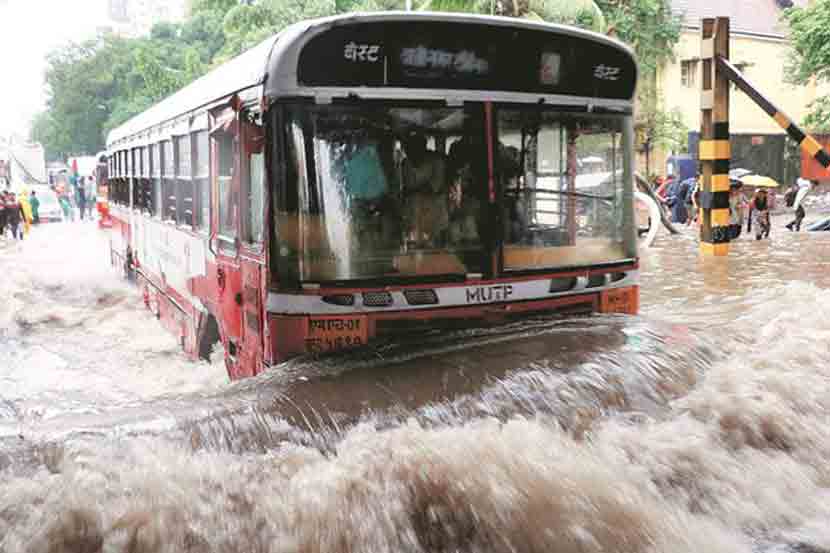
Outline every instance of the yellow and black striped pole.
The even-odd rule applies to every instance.
[[[748,96],[782,128],[798,145],[826,169],[830,166],[830,157],[815,138],[805,132],[763,95],[728,61],[728,57],[716,56],[716,61],[719,71],[723,72],[737,87]]]
[[[701,80],[701,140],[699,146],[699,160],[701,164],[701,192],[699,197],[701,252],[708,255],[724,256],[728,254],[729,244],[729,192],[730,188],[729,173],[731,154],[729,124],[729,81],[715,60],[729,58],[729,18],[722,17],[717,19],[707,18],[702,20],[701,31],[701,53],[703,76]]]

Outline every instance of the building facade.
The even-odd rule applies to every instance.
[[[786,27],[781,20],[783,9],[792,5],[805,7],[809,0],[672,0],[673,10],[684,19],[680,40],[675,49],[675,60],[660,69],[657,77],[664,110],[678,109],[686,126],[692,132],[699,131],[700,119],[700,90],[702,74],[702,64],[700,60],[700,20],[705,17],[729,17],[731,26],[730,59],[755,86],[793,120],[800,122],[807,113],[809,104],[820,95],[830,93],[830,87],[823,85],[798,86],[786,82],[785,75],[789,46]],[[785,132],[749,98],[733,86],[730,95],[730,130],[734,139],[744,136],[749,147],[776,144],[774,155],[784,143]],[[792,176],[785,170],[777,178],[788,179]],[[695,154],[695,142],[693,136],[690,145],[690,153]],[[779,155],[790,156],[792,152],[783,151]],[[762,167],[745,167],[759,172]],[[733,167],[738,162],[733,154]],[[663,151],[661,159],[666,159]]]

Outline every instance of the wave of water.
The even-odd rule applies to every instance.
[[[0,250],[0,406],[0,434],[24,434],[44,421],[83,415],[98,415],[113,409],[172,394],[183,394],[220,388],[228,382],[221,362],[195,364],[182,357],[177,343],[144,308],[136,289],[127,285],[109,266],[107,235],[92,224],[77,223],[38,228],[22,243],[6,243]]]
[[[232,386],[192,381],[191,400],[206,409],[202,415],[176,410],[188,396],[159,399],[150,385],[141,405],[168,405],[176,429],[150,435],[65,440],[26,471],[7,469],[0,492],[0,551],[381,551],[628,552],[705,551],[822,551],[830,549],[829,503],[830,397],[830,324],[821,307],[830,304],[829,277],[822,271],[828,240],[781,235],[772,243],[738,242],[729,259],[717,261],[698,259],[693,239],[684,236],[660,246],[644,260],[644,316],[529,322],[512,329],[485,329],[461,335],[433,336],[417,349],[400,343],[370,354],[293,362],[275,373]],[[18,329],[12,340],[28,340]]]

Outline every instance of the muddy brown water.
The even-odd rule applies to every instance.
[[[182,357],[175,342],[143,308],[137,293],[114,276],[107,265],[105,236],[93,226],[78,223],[37,228],[25,243],[0,246],[0,552],[47,551],[468,551],[473,552],[830,551],[830,425],[830,310],[830,234],[789,234],[778,225],[771,241],[738,240],[726,259],[702,259],[692,232],[674,238],[662,234],[642,259],[642,314],[530,320],[508,325],[429,334],[347,355],[294,361],[255,379],[229,384],[218,354],[212,363],[191,363]]]

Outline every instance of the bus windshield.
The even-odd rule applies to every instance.
[[[489,150],[483,104],[470,104],[460,107],[395,105],[390,103],[365,105],[287,105],[282,117],[284,173],[276,179],[276,211],[277,263],[281,281],[331,281],[425,276],[487,274],[502,243],[504,271],[574,266],[619,260],[626,257],[622,208],[624,175],[630,175],[619,139],[624,116],[596,117],[561,113],[549,108],[494,107],[494,140]]]

